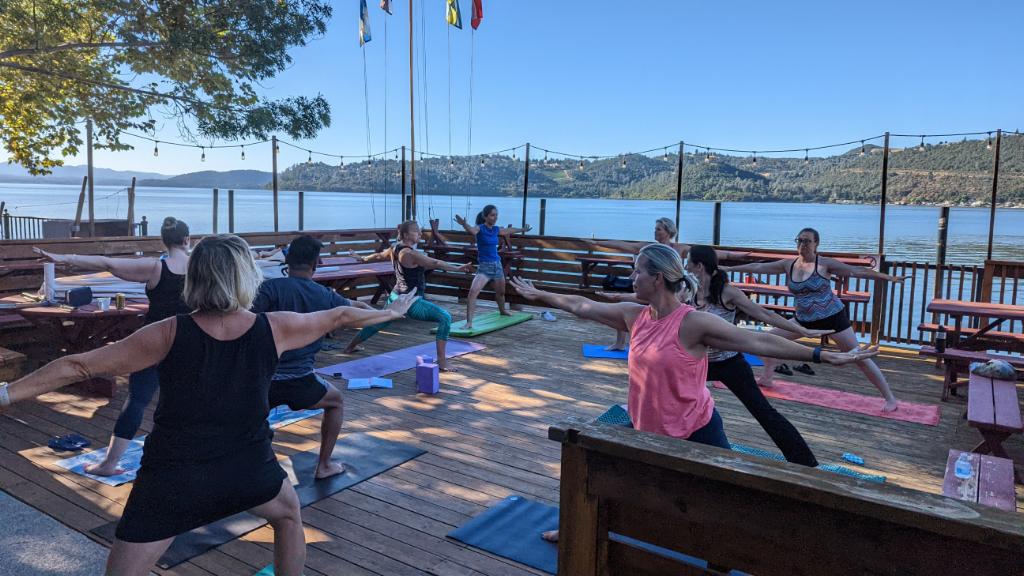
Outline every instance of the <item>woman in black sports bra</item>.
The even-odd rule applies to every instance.
[[[835,259],[818,255],[817,250],[820,238],[818,232],[812,228],[802,229],[796,239],[798,254],[796,258],[787,258],[771,262],[747,264],[725,268],[730,271],[787,275],[787,286],[795,297],[796,321],[808,328],[832,330],[836,333],[828,335],[842,351],[854,350],[859,345],[843,304],[833,292],[829,279],[832,275],[901,282],[906,278],[882,273],[865,266],[851,266]],[[879,391],[884,400],[882,411],[897,410],[897,402],[883,374],[871,359],[858,362],[858,367]],[[774,359],[764,358],[764,365],[759,382],[762,386],[771,386],[776,363]],[[801,338],[801,334],[773,327],[772,332],[789,339]]]
[[[190,238],[187,223],[168,216],[161,227],[161,238],[168,252],[160,258],[111,258],[100,256],[67,255],[51,253],[35,248],[36,252],[48,260],[86,270],[105,271],[122,280],[145,283],[149,305],[144,324],[150,324],[188,311],[182,296],[189,256]],[[106,455],[101,462],[86,466],[85,472],[99,476],[109,476],[123,473],[117,464],[140,427],[145,410],[159,387],[158,372],[154,366],[130,375],[128,397],[115,424]]]
[[[299,576],[305,561],[304,537],[297,495],[271,449],[271,431],[267,422],[269,386],[281,353],[303,347],[340,327],[359,327],[399,318],[419,298],[411,293],[395,300],[389,308],[380,311],[344,306],[313,313],[270,312],[258,315],[248,311],[263,278],[244,240],[232,234],[205,237],[192,251],[183,296],[192,314],[179,314],[148,325],[123,340],[86,353],[65,356],[6,386],[3,405],[24,400],[80,380],[83,375],[112,375],[137,372],[156,365],[161,383],[161,394],[137,479],[125,507],[107,563],[107,574],[128,575],[147,574],[175,536],[246,510],[268,519],[274,530],[274,570],[280,576]]]

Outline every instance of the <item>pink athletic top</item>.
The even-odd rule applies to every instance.
[[[679,343],[679,330],[682,319],[695,308],[684,304],[666,317],[656,320],[651,318],[649,305],[640,313],[633,326],[630,338],[628,411],[636,429],[684,439],[707,424],[713,415],[714,403],[706,384],[708,365],[707,357],[695,358],[688,354]]]

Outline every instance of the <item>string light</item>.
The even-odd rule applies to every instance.
[[[753,153],[753,163],[756,167],[757,163],[757,153],[755,150]]]
[[[861,148],[859,154],[859,156],[863,157],[865,154],[865,145],[863,139],[861,142]]]
[[[205,152],[205,148],[202,148],[201,146],[202,151],[201,158],[201,162],[205,162],[206,158]]]
[[[517,149],[513,148],[512,153],[512,158],[514,161],[517,160],[516,150]]]
[[[582,157],[579,162],[579,169],[582,170],[584,169],[584,163]]]
[[[344,162],[344,158],[343,156],[339,156],[339,168],[344,168],[345,163]]]
[[[710,151],[709,149],[705,149],[705,156],[704,160],[705,164],[706,164],[710,163],[711,159],[710,155]]]
[[[626,161],[625,157],[622,157],[621,164],[621,168],[626,168]]]
[[[480,162],[480,166],[483,167],[485,163],[484,164],[484,159],[481,155]]]
[[[449,164],[451,168],[454,168],[455,162],[454,164],[454,159],[452,156],[450,159],[450,164]]]
[[[808,154],[809,150],[807,149],[805,149],[805,155],[804,162],[805,164],[809,164],[809,159]]]
[[[158,158],[159,154],[159,150],[158,147],[159,141],[155,141],[154,144],[153,156]]]
[[[667,162],[669,160],[669,156],[667,150],[667,146],[664,150],[663,155],[663,160]]]
[[[988,132],[988,138],[986,144],[986,149],[991,151],[992,147],[991,136],[991,132]]]
[[[925,152],[924,137],[922,134],[920,144],[918,150],[921,152]]]
[[[311,152],[312,151],[307,151],[308,153],[307,164],[311,164],[312,163]]]
[[[243,160],[244,161],[246,159],[245,154],[245,150],[243,145],[241,148],[241,160]]]

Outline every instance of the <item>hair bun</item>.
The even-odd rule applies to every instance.
[[[170,217],[166,217],[163,221],[162,228],[171,228],[176,227],[178,222],[176,218],[168,216]]]

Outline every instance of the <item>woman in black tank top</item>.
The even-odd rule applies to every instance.
[[[167,250],[166,256],[158,258],[111,258],[100,256],[67,255],[51,253],[35,248],[36,252],[48,260],[86,270],[105,271],[122,280],[144,283],[149,306],[144,323],[149,324],[189,311],[182,296],[189,256],[190,237],[187,223],[168,216],[161,227],[161,238]],[[158,371],[153,367],[129,375],[128,397],[116,422],[105,457],[101,462],[85,467],[87,473],[99,476],[109,476],[124,473],[117,465],[142,423],[145,410],[159,387]]]
[[[82,374],[112,375],[158,367],[162,391],[140,469],[120,521],[106,569],[110,574],[145,574],[169,546],[174,536],[246,510],[267,519],[275,530],[275,575],[298,576],[305,562],[304,538],[297,495],[272,452],[270,430],[267,422],[269,385],[281,353],[308,345],[333,329],[359,327],[400,318],[418,298],[411,294],[398,297],[389,308],[381,311],[344,307],[308,314],[278,312],[255,315],[249,309],[262,277],[244,240],[232,234],[206,237],[196,247],[189,262],[183,297],[192,311],[149,324],[122,341],[86,353],[62,357],[6,387],[0,401],[4,405],[51,391],[80,379]]]

